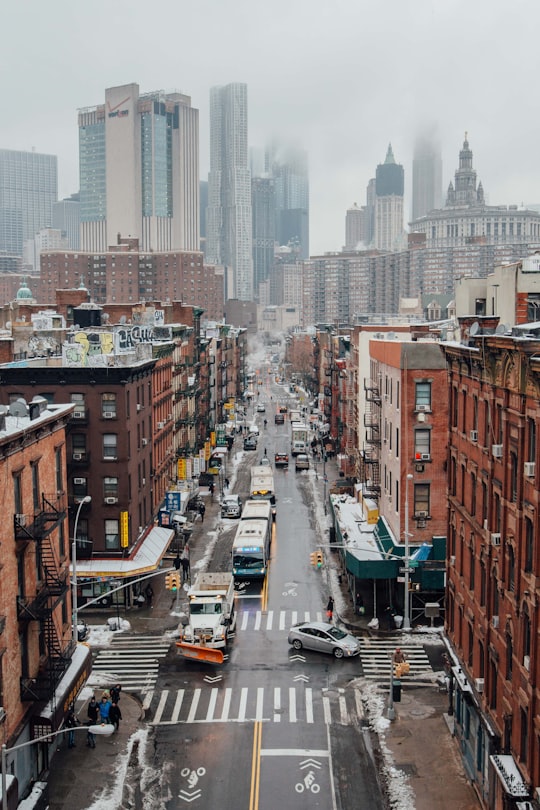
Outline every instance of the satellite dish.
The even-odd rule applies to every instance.
[[[508,328],[506,324],[500,324],[496,327],[495,334],[500,335],[505,334],[508,330]]]
[[[2,415],[6,415],[10,412],[9,411],[8,407],[4,405],[0,405],[0,416]]]
[[[122,315],[120,319],[120,324],[125,324],[126,322],[126,316],[124,315]]]
[[[102,322],[108,322],[110,315],[109,317],[109,313],[102,313],[101,320],[102,318]]]
[[[26,401],[21,398],[10,403],[9,410],[10,415],[14,417],[26,417],[28,414],[28,410]]]
[[[480,329],[479,323],[478,322],[474,322],[470,327],[469,331],[469,335],[472,337],[478,334]]]

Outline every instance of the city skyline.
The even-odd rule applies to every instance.
[[[389,141],[405,170],[405,224],[412,218],[412,163],[416,138],[435,128],[441,143],[443,194],[453,178],[456,151],[466,130],[474,150],[478,173],[489,192],[488,204],[533,204],[539,201],[540,164],[536,160],[536,112],[533,104],[536,44],[533,38],[540,9],[532,0],[521,2],[509,17],[507,5],[497,0],[485,7],[452,0],[442,7],[433,0],[350,4],[343,2],[327,7],[302,0],[290,5],[278,0],[265,18],[245,0],[226,5],[211,0],[186,9],[168,0],[157,0],[153,7],[156,32],[163,26],[181,32],[178,50],[158,46],[159,37],[150,39],[147,7],[140,2],[111,4],[96,0],[91,14],[62,0],[56,2],[54,16],[35,0],[21,6],[13,5],[6,15],[3,52],[4,74],[11,76],[2,89],[4,116],[0,148],[57,155],[60,199],[79,191],[79,168],[77,111],[103,98],[103,89],[135,81],[147,91],[181,92],[191,96],[193,106],[200,110],[200,180],[207,180],[209,165],[209,90],[213,86],[242,81],[248,85],[249,147],[262,147],[272,136],[300,144],[308,153],[310,186],[310,254],[340,250],[344,243],[344,221],[347,208],[364,197],[365,189]],[[512,43],[520,43],[520,79],[512,81],[514,62]],[[90,43],[101,44],[100,60],[80,59]]]

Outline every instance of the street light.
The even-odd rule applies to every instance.
[[[112,724],[101,724],[95,725],[76,727],[68,729],[64,728],[56,731],[52,731],[48,734],[32,739],[8,748],[5,743],[2,745],[1,754],[1,786],[2,790],[1,797],[2,801],[1,805],[3,809],[8,807],[7,772],[7,754],[43,741],[49,741],[53,738],[68,731],[76,732],[81,731],[97,735],[105,736],[109,736],[113,734],[116,727]]]
[[[405,506],[405,546],[404,563],[405,567],[404,578],[404,611],[403,630],[410,630],[410,614],[409,591],[409,482],[414,478],[410,472],[406,477]]]
[[[91,496],[87,495],[81,499],[78,507],[74,524],[72,548],[72,635],[73,644],[78,644],[78,613],[77,590],[77,531],[79,518],[82,506],[86,503],[91,503]]]

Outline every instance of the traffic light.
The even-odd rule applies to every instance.
[[[317,568],[319,569],[322,567],[323,563],[323,552],[319,549],[316,553],[316,560]]]
[[[165,577],[165,586],[167,590],[172,590],[173,586],[173,576],[175,576],[171,573],[167,573]]]
[[[165,579],[165,585],[166,589],[175,592],[179,589],[181,584],[180,579],[180,574],[177,570],[166,574]]]
[[[317,554],[316,552],[312,552],[311,554],[310,552],[310,560],[311,564],[315,566],[317,563]]]

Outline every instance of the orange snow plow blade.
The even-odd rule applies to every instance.
[[[193,644],[186,643],[177,641],[176,644],[180,654],[187,658],[219,664],[223,663],[224,658],[223,653],[220,649],[215,649]]]

